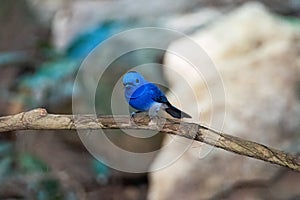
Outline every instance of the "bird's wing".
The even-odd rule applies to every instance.
[[[153,97],[153,100],[160,103],[167,103],[165,104],[169,103],[165,95],[163,95],[159,96]]]
[[[162,91],[155,85],[151,83],[145,85],[147,89],[146,90],[148,94],[149,95],[150,95],[155,102],[162,103],[168,106],[166,107],[165,108],[166,112],[170,114],[172,116],[176,118],[191,118],[191,116],[184,112],[178,109],[172,105],[170,103]]]
[[[150,83],[146,85],[147,89],[146,91],[148,91],[154,101],[160,103],[166,103],[166,104],[170,102],[168,100],[162,91],[154,84],[152,83]]]

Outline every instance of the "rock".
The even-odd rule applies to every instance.
[[[225,92],[226,100],[212,99],[209,92],[215,91],[214,83],[219,81],[217,75],[205,76],[201,79],[196,77],[193,69],[181,57],[167,54],[165,58],[165,65],[184,78],[195,91],[196,101],[191,100],[188,87],[183,84],[181,79],[176,79],[173,74],[165,73],[171,89],[180,99],[185,111],[195,117],[201,112],[199,117],[193,119],[223,131],[232,135],[258,142],[287,151],[300,145],[292,142],[298,137],[300,113],[299,90],[300,62],[300,27],[272,14],[263,5],[256,3],[249,3],[221,18],[215,23],[192,35],[191,38],[207,52],[221,76]],[[257,180],[262,181],[269,181],[278,172],[278,166],[209,147],[206,145],[200,144],[190,149],[175,163],[171,166],[150,174],[150,186],[148,199],[207,199],[225,190],[229,189],[235,184],[245,181],[249,182]],[[172,52],[183,48],[186,54],[197,59],[197,63],[192,63],[202,70],[213,70],[214,66],[209,64],[203,53],[188,48],[186,39],[182,38],[171,44],[168,50]],[[166,150],[162,150],[152,166],[157,166],[170,156],[181,153],[176,144],[170,144],[171,139],[169,138],[163,142],[172,146]],[[276,197],[276,187],[266,186],[264,192],[252,191],[253,195],[245,195],[243,199],[249,197],[264,199],[267,194],[269,198]],[[290,197],[290,193],[294,193],[295,188],[291,188],[287,185],[282,185],[281,191],[287,191],[280,196],[285,199]],[[293,178],[298,180],[298,189],[300,181],[300,175],[294,172]],[[176,103],[176,99],[172,96],[169,101]],[[219,123],[213,124],[212,118],[217,119]],[[235,199],[242,199],[238,194]],[[224,123],[221,122],[225,113]],[[194,108],[200,106],[200,111]],[[226,114],[223,109],[225,105]],[[202,71],[205,74],[210,74]]]

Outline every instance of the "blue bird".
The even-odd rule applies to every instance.
[[[152,118],[157,116],[158,112],[161,108],[163,109],[174,118],[191,118],[191,116],[184,112],[171,105],[171,104],[166,97],[162,91],[154,84],[145,80],[142,75],[135,71],[130,71],[124,75],[123,80],[123,84],[125,88],[125,93],[124,91],[125,98],[129,105],[138,111],[132,113],[132,116],[139,112],[149,112],[149,116]]]

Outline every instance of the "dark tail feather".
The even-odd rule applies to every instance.
[[[171,105],[169,102],[167,105],[168,107],[164,110],[173,117],[176,118],[192,118],[191,116],[184,112]]]

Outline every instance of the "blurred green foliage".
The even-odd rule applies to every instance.
[[[14,159],[13,152],[13,147],[12,143],[8,142],[1,141],[0,144],[0,181],[12,174],[12,168]]]
[[[56,104],[69,100],[72,95],[73,89],[73,78],[75,73],[78,68],[78,62],[74,60],[70,59],[60,59],[55,61],[46,62],[39,67],[34,74],[26,75],[21,78],[19,87],[25,97],[27,106],[28,107],[47,106],[47,105],[56,103]]]
[[[73,41],[64,53],[55,52],[50,45],[43,45],[39,46],[45,60],[37,66],[33,67],[34,71],[27,72],[17,79],[15,87],[17,91],[10,91],[10,88],[0,88],[5,90],[5,98],[16,98],[22,101],[26,109],[41,106],[47,107],[51,105],[63,104],[63,102],[70,102],[74,90],[73,83],[77,71],[83,59],[100,43],[116,32],[122,29],[122,25],[110,22],[99,25],[94,29],[86,32]],[[51,171],[46,163],[30,153],[16,153],[15,149],[12,143],[8,142],[0,142],[0,184],[5,182],[9,179],[15,177],[23,177],[25,180],[27,176],[32,178],[26,180],[30,191],[30,197],[25,194],[24,199],[52,200],[69,199],[76,199],[76,194],[71,191],[63,191],[62,187],[59,180],[51,175]],[[24,52],[5,52],[0,54],[0,66],[6,66],[23,67],[23,65],[18,65],[25,63],[30,60],[35,60],[32,58],[28,58]],[[99,183],[106,184],[110,175],[109,168],[99,161],[93,160],[91,166]]]
[[[62,193],[60,184],[57,180],[53,179],[49,178],[51,179],[45,179],[38,182],[34,185],[34,188],[37,192],[35,198],[39,200],[61,200],[65,199],[63,193]]]
[[[290,23],[295,26],[300,27],[300,19],[295,17],[290,16],[281,17],[284,18],[282,19]]]
[[[28,56],[23,52],[2,52],[4,53],[0,53],[0,67],[3,66],[10,64],[22,63],[28,61]]]
[[[22,76],[19,80],[18,87],[21,92],[20,98],[24,100],[26,105],[30,108],[40,106],[45,106],[61,104],[63,102],[70,101],[73,93],[73,83],[77,71],[82,61],[97,45],[112,35],[125,28],[123,25],[115,22],[106,22],[93,29],[88,30],[83,34],[77,37],[68,47],[65,52],[60,53],[56,52],[49,46],[46,47],[47,51],[43,46],[44,57],[48,57],[48,60],[41,64],[34,73]]]
[[[31,198],[39,200],[56,200],[65,199],[64,196],[65,195],[63,190],[58,179],[54,177],[49,176],[48,172],[50,171],[46,163],[31,154],[27,153],[16,153],[13,143],[9,142],[1,141],[0,144],[0,186],[5,187],[5,183],[10,181],[10,179],[17,180],[27,185],[27,192],[23,194],[24,199],[29,199]],[[1,194],[0,195],[0,199],[2,199]],[[31,178],[28,177],[31,176]],[[8,187],[12,186],[7,186]]]
[[[48,172],[48,168],[46,164],[39,159],[32,155],[28,153],[21,153],[18,157],[18,164],[20,172],[22,172],[22,174],[42,173]]]
[[[103,185],[107,184],[110,176],[111,175],[110,173],[110,169],[103,163],[95,159],[92,161],[92,165],[94,173],[96,174],[96,178],[97,182]]]
[[[128,29],[131,25],[125,22],[124,23],[112,21],[105,21],[94,28],[87,30],[82,34],[80,35],[70,44],[65,53],[66,58],[77,59],[83,59],[95,48],[102,42],[114,34],[115,34],[125,29],[125,28]]]

